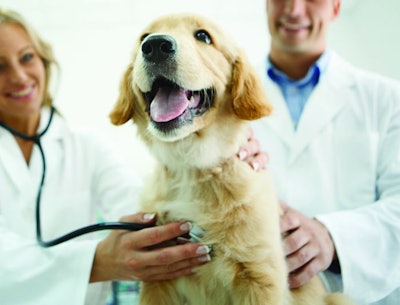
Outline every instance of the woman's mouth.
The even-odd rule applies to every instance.
[[[16,90],[7,94],[8,97],[19,101],[24,101],[28,100],[34,95],[36,86],[34,85],[30,85],[32,86],[27,86],[22,89],[18,90]]]

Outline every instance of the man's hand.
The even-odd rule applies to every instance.
[[[289,282],[290,288],[297,288],[303,285],[318,273],[327,269],[336,257],[335,248],[333,242],[329,233],[325,226],[318,221],[310,218],[291,208],[285,203],[281,201],[281,206],[283,210],[283,214],[280,221],[281,231],[283,235],[283,247],[289,271]]]
[[[268,154],[264,152],[260,151],[260,145],[258,140],[254,138],[254,134],[253,129],[249,126],[248,133],[248,140],[246,144],[240,148],[237,154],[240,160],[247,162],[254,170],[266,169],[268,161]]]

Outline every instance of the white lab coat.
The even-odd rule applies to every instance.
[[[270,157],[269,167],[273,174],[280,198],[293,207],[310,216],[316,216],[329,230],[335,243],[341,266],[344,291],[361,305],[373,303],[388,295],[387,299],[376,304],[400,305],[400,87],[398,83],[380,76],[362,71],[350,65],[333,52],[326,71],[321,77],[319,83],[311,95],[295,132],[283,97],[278,86],[265,75],[265,65],[262,70],[266,90],[274,109],[270,117],[256,121],[253,125],[257,137]]]
[[[7,305],[39,304],[43,305],[66,304],[70,305],[97,304],[104,304],[107,291],[103,289],[102,284],[88,284],[92,262],[99,235],[95,234],[87,235],[54,247],[45,249],[38,246],[35,239],[35,205],[37,192],[42,172],[42,164],[38,146],[34,146],[29,167],[27,166],[14,138],[8,131],[0,127],[0,304]],[[47,170],[45,184],[42,196],[41,211],[43,236],[45,240],[54,238],[83,226],[95,223],[100,214],[110,220],[117,221],[120,216],[135,212],[139,185],[139,181],[128,167],[120,162],[120,158],[92,134],[72,131],[60,116],[56,115],[49,130],[42,138],[42,145],[46,154]],[[42,130],[47,122],[49,114],[49,110],[44,108],[40,125]],[[86,294],[90,294],[86,303],[85,298]]]

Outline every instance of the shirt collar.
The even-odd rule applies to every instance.
[[[280,83],[291,83],[296,85],[300,87],[306,85],[312,81],[314,81],[316,85],[319,80],[319,76],[325,72],[331,55],[331,51],[326,50],[318,59],[309,69],[305,77],[299,80],[294,81],[288,77],[285,73],[280,70],[275,66],[274,66],[269,57],[267,59],[267,67],[266,71],[269,78],[275,82]]]

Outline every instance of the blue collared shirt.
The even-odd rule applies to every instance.
[[[284,73],[274,66],[268,57],[267,64],[267,74],[270,79],[276,83],[277,83],[280,88],[285,100],[295,129],[297,129],[298,124],[306,103],[315,87],[318,83],[320,76],[326,69],[329,58],[329,51],[325,51],[320,57],[309,69],[305,77],[299,80],[292,80]]]

